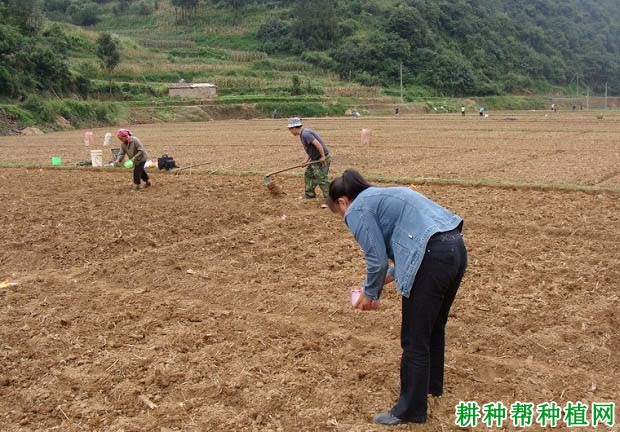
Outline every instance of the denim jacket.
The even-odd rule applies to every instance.
[[[462,228],[462,219],[424,196],[406,187],[370,187],[359,194],[349,207],[345,215],[345,223],[366,255],[367,275],[363,291],[366,296],[377,300],[380,296],[387,272],[394,276],[399,294],[408,298],[417,272],[422,261],[427,243],[434,234]],[[389,258],[394,262],[394,267],[389,269]]]

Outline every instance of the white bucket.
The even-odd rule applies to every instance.
[[[101,150],[91,150],[91,158],[92,166],[95,167],[102,167],[103,165],[103,151]]]

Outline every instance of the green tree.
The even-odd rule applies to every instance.
[[[388,31],[398,35],[403,39],[409,41],[412,45],[419,46],[424,46],[428,47],[433,46],[433,41],[429,34],[429,29],[427,24],[420,13],[411,7],[402,6],[397,8],[391,9],[388,13],[386,20],[385,27]]]
[[[100,21],[100,9],[98,5],[94,3],[86,2],[88,3],[77,4],[79,3],[72,3],[67,9],[67,14],[69,14],[71,18],[71,22],[77,25],[84,26],[88,26],[93,25]]]
[[[6,8],[9,22],[16,25],[24,31],[30,34],[34,34],[39,31],[42,26],[43,20],[41,0],[4,0],[3,3]]]
[[[471,65],[466,58],[450,52],[446,52],[438,55],[429,63],[426,69],[422,74],[425,83],[439,90],[442,95],[463,96],[473,94],[476,87],[475,78]]]
[[[301,41],[306,48],[313,50],[319,50],[332,47],[336,36],[337,20],[334,0],[297,0],[293,9],[294,22],[292,28],[293,36]]]
[[[260,26],[257,33],[257,37],[261,42],[261,46],[262,50],[268,53],[284,53],[301,54],[303,51],[303,46],[301,42],[291,36],[290,24],[277,17],[273,17]]]
[[[116,4],[113,8],[113,14],[119,16],[125,13],[129,10],[130,4],[129,0],[119,0],[118,4]]]
[[[333,52],[333,57],[338,63],[337,68],[342,78],[346,78],[350,76],[355,79],[363,77],[364,84],[375,85],[382,83],[388,85],[394,84],[400,74],[400,63],[408,60],[411,51],[409,43],[396,34],[391,33],[387,34],[375,32],[365,37],[350,38]]]
[[[64,14],[68,8],[72,4],[72,0],[44,0],[44,10],[47,12],[56,12]]]
[[[48,92],[58,95],[66,93],[72,83],[72,79],[68,64],[61,51],[57,53],[51,50],[49,42],[46,38],[25,34],[19,31],[19,27],[0,24],[0,94],[12,98],[22,98],[32,93]]]
[[[117,67],[121,60],[121,55],[119,43],[108,33],[102,33],[97,40],[97,54],[101,61],[102,68],[109,74]]]
[[[293,75],[292,80],[291,95],[300,95],[302,94],[301,81],[298,75]]]
[[[222,4],[233,11],[235,25],[239,22],[241,16],[244,8],[250,3],[250,0],[220,0]]]

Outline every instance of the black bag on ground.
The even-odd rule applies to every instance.
[[[158,169],[163,170],[161,169],[170,170],[174,168],[178,168],[174,159],[166,154],[165,154],[158,158]]]

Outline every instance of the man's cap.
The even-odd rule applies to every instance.
[[[288,119],[288,126],[286,126],[290,129],[291,128],[300,127],[302,126],[302,122],[300,118],[294,117]]]

